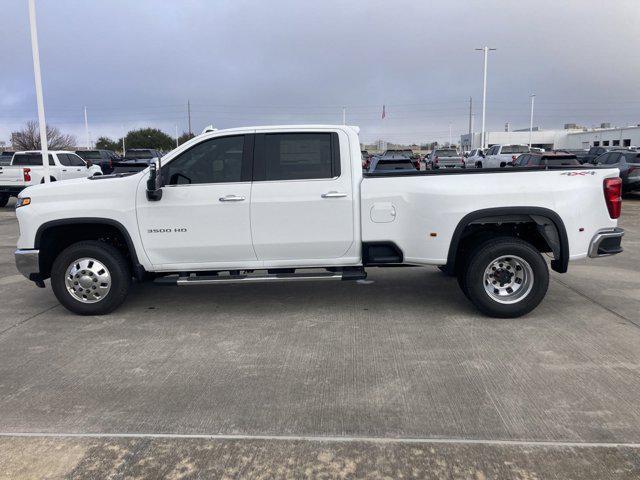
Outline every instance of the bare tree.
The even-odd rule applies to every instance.
[[[29,121],[22,130],[15,132],[11,134],[12,147],[17,150],[37,150],[41,149],[41,145],[38,122],[34,121]],[[57,127],[47,126],[47,138],[48,148],[52,150],[60,150],[71,149],[76,145],[77,141],[73,135],[63,134]]]

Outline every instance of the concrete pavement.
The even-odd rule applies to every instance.
[[[76,317],[59,306],[49,289],[37,289],[17,274],[12,260],[18,226],[9,207],[0,212],[0,434],[0,470],[27,477],[38,464],[28,458],[48,453],[63,460],[56,476],[78,478],[142,473],[151,477],[167,472],[193,478],[210,476],[279,478],[396,477],[437,478],[602,478],[637,478],[640,473],[640,343],[640,200],[625,200],[621,224],[626,230],[623,255],[572,264],[568,275],[554,275],[546,301],[529,316],[514,320],[489,319],[478,314],[458,289],[456,282],[431,268],[371,269],[371,284],[343,283],[177,287],[137,285],[122,309],[106,317]],[[15,437],[20,433],[101,434],[97,437]],[[380,442],[375,439],[424,439],[420,443]],[[157,437],[153,434],[205,435],[201,438]],[[147,437],[110,438],[108,434],[151,434]],[[249,438],[266,435],[291,437],[287,439]],[[320,437],[354,438],[347,442]]]

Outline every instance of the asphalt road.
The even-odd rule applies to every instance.
[[[571,264],[568,275],[554,274],[546,301],[530,315],[513,321],[479,316],[451,279],[430,268],[371,269],[368,283],[316,283],[225,286],[167,287],[136,285],[123,308],[106,317],[77,317],[60,307],[49,289],[37,289],[16,272],[12,258],[18,231],[12,208],[0,209],[0,477],[98,478],[135,476],[178,478],[524,478],[639,478],[640,466],[640,199],[624,202],[621,226],[626,229],[623,255]]]

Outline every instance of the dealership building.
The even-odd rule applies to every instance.
[[[564,129],[550,130],[545,130],[534,127],[530,133],[529,129],[497,131],[486,132],[486,142],[487,146],[499,144],[528,144],[530,137],[532,146],[548,150],[557,149],[587,149],[593,146],[618,146],[623,147],[640,146],[640,125],[621,127],[612,127],[608,124],[602,124],[597,128],[588,128],[580,127],[574,124],[566,124]],[[466,151],[477,148],[481,145],[481,133],[472,133],[462,135],[460,141],[461,148]]]

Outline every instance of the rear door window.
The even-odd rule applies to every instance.
[[[328,133],[292,133],[260,134],[256,136],[256,150],[254,180],[258,181],[263,180],[270,181],[281,180],[330,179],[340,176],[340,163],[338,137],[337,133]]]

